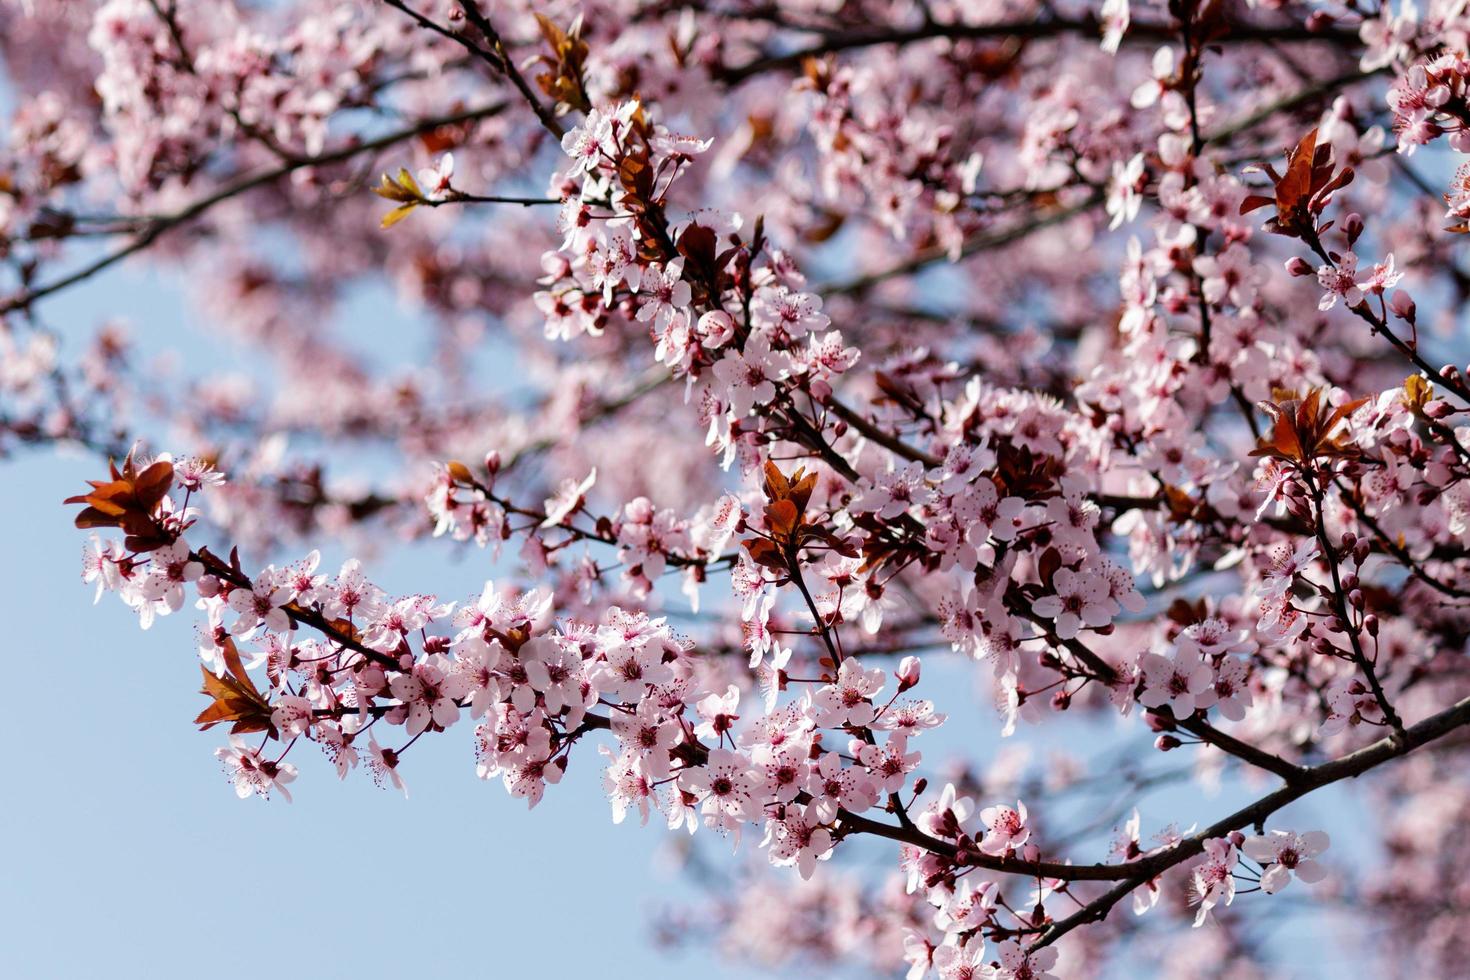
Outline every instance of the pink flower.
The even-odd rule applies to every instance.
[[[1218,904],[1230,905],[1235,895],[1234,869],[1238,861],[1238,855],[1229,840],[1222,838],[1211,838],[1204,841],[1205,859],[1191,870],[1190,881],[1191,892],[1190,899],[1198,908],[1194,923],[1195,927],[1202,925],[1211,910]]]
[[[665,779],[670,775],[669,753],[681,739],[683,730],[679,723],[667,715],[652,700],[644,699],[634,712],[616,711],[610,713],[612,732],[618,739],[625,754],[630,754],[641,760],[643,769],[654,779]]]
[[[1355,306],[1363,300],[1363,294],[1356,280],[1357,270],[1357,258],[1351,251],[1341,256],[1334,265],[1329,264],[1321,265],[1317,271],[1318,282],[1324,291],[1318,307],[1322,311],[1330,310],[1335,306],[1340,298],[1349,306]]]
[[[1053,581],[1055,594],[1043,596],[1033,604],[1034,613],[1054,620],[1057,637],[1065,640],[1074,638],[1082,626],[1095,627],[1107,626],[1118,611],[1118,604],[1112,600],[1107,581],[1094,573],[1062,568],[1055,573]]]
[[[1249,685],[1250,665],[1245,659],[1226,656],[1216,666],[1213,694],[1216,700],[1215,706],[1226,719],[1239,722],[1245,718],[1246,711],[1253,703],[1254,699]]]
[[[126,555],[120,543],[113,540],[103,541],[94,532],[83,552],[83,581],[89,584],[95,582],[94,606],[99,601],[105,591],[115,591],[121,586],[123,579],[119,565]]]
[[[819,689],[812,698],[817,712],[817,725],[827,728],[838,728],[846,726],[865,726],[872,722],[876,714],[876,709],[870,699],[883,689],[886,678],[885,672],[880,668],[865,670],[856,660],[849,658],[843,662],[835,682]]]
[[[723,358],[714,364],[713,372],[729,402],[729,408],[735,417],[742,418],[748,415],[757,404],[769,404],[775,397],[775,382],[786,374],[787,355],[772,351],[768,341],[760,335],[754,335],[747,342],[743,351],[727,350]]]
[[[636,755],[628,752],[615,756],[605,745],[598,748],[601,752],[613,760],[604,773],[604,784],[612,809],[613,823],[618,824],[624,820],[629,808],[636,807],[640,816],[640,823],[646,826],[652,807],[662,808],[663,803],[657,786]]]
[[[907,752],[907,735],[894,732],[882,746],[864,743],[858,750],[858,759],[861,764],[874,779],[879,792],[885,794],[900,791],[907,781],[908,774],[917,769],[922,757],[920,752]]]
[[[790,291],[784,285],[771,288],[763,288],[757,292],[751,304],[751,314],[762,326],[773,330],[784,339],[796,339],[808,333],[821,330],[830,324],[830,319],[820,312],[822,304],[821,298],[815,295]]]
[[[1316,884],[1326,877],[1326,869],[1314,859],[1331,845],[1329,836],[1321,831],[1310,831],[1299,835],[1291,832],[1276,830],[1262,836],[1247,837],[1241,848],[1246,856],[1267,867],[1261,879],[1261,888],[1270,895],[1288,886],[1293,874],[1306,884]]]
[[[980,980],[985,976],[986,962],[984,941],[977,937],[964,946],[952,945],[943,945],[933,950],[933,964],[940,980]]]
[[[410,672],[396,676],[389,681],[391,694],[407,709],[405,722],[408,735],[415,736],[426,730],[431,723],[440,728],[447,728],[458,720],[460,708],[458,701],[469,693],[469,680],[461,674],[446,673],[444,658],[437,657],[415,664]]]
[[[860,813],[877,804],[878,793],[873,781],[864,771],[854,767],[844,767],[839,753],[827,752],[820,757],[808,776],[806,790],[812,798],[812,810],[823,822],[835,819],[839,808],[855,813]]]
[[[315,549],[300,561],[287,566],[282,572],[282,584],[291,591],[292,601],[304,606],[315,605],[321,597],[321,591],[327,576],[314,574],[320,562],[320,553]]]
[[[445,153],[440,158],[437,165],[433,168],[420,169],[417,174],[417,181],[425,199],[431,201],[439,201],[445,199],[451,191],[451,181],[454,171],[454,158],[452,153]]]
[[[1359,280],[1357,284],[1365,293],[1373,295],[1380,295],[1397,284],[1402,279],[1403,273],[1395,271],[1393,254],[1389,253],[1383,262],[1376,264],[1370,269],[1366,278]]]
[[[711,693],[697,703],[696,711],[702,722],[695,728],[695,735],[718,742],[730,732],[739,716],[736,712],[739,702],[739,689],[734,685],[729,685],[724,695]]]
[[[1100,47],[1105,52],[1116,55],[1123,37],[1130,23],[1130,7],[1129,0],[1104,0],[1101,9],[1103,36]]]
[[[286,763],[277,763],[265,758],[256,750],[248,746],[240,736],[230,735],[230,747],[217,749],[215,753],[233,784],[238,797],[244,799],[253,794],[267,798],[274,789],[288,802],[292,800],[285,786],[296,778],[297,770],[293,765]]]
[[[1172,658],[1167,658],[1151,652],[1143,654],[1140,661],[1145,686],[1138,702],[1149,708],[1168,707],[1177,719],[1187,719],[1199,710],[1214,704],[1216,696],[1214,690],[1215,677],[1213,669],[1201,659],[1198,646],[1191,640],[1181,634]]]
[[[564,708],[581,708],[584,677],[582,656],[553,638],[544,636],[534,638],[522,646],[519,655],[528,683],[540,696],[549,714],[559,714]]]
[[[612,700],[636,704],[642,699],[648,686],[666,683],[672,676],[672,671],[663,661],[662,648],[655,643],[626,643],[607,651],[606,660],[594,671],[593,682],[603,696]]]
[[[363,633],[363,644],[385,653],[394,653],[402,647],[406,636],[423,630],[434,618],[447,614],[447,607],[436,607],[433,596],[415,595],[399,599],[392,603],[378,606],[372,619],[367,623]]]
[[[1026,844],[1030,837],[1030,828],[1026,825],[1027,811],[1024,803],[1018,801],[1016,808],[1000,805],[985,808],[980,814],[981,821],[989,827],[980,844],[980,850],[986,854],[1003,855]]]
[[[679,774],[679,787],[701,798],[701,811],[708,826],[719,831],[738,831],[740,824],[750,820],[756,813],[754,794],[756,779],[747,760],[740,754],[724,749],[713,749],[704,766],[686,769]]]
[[[541,527],[553,527],[562,525],[583,506],[586,494],[596,482],[597,472],[595,466],[581,482],[571,478],[564,479],[560,484],[555,494],[544,502],[545,516]]]
[[[935,925],[951,936],[976,930],[990,919],[995,905],[997,886],[995,882],[985,881],[976,884],[972,878],[964,878],[956,887],[953,893],[948,896],[935,914]],[[944,958],[936,953],[936,962],[944,962]]]
[[[277,575],[273,569],[266,568],[249,589],[238,588],[231,591],[227,604],[239,615],[229,631],[236,636],[244,636],[262,625],[268,630],[287,633],[291,628],[291,620],[283,608],[291,599],[290,590],[277,582]]]
[[[1255,593],[1265,599],[1278,599],[1287,595],[1295,581],[1296,576],[1310,566],[1318,553],[1318,546],[1315,538],[1303,538],[1292,551],[1285,545],[1278,546],[1271,554],[1268,566],[1264,569],[1262,581]]]
[[[199,492],[206,488],[223,485],[226,481],[225,475],[216,470],[213,464],[197,457],[185,456],[173,461],[176,484],[186,491]]]
[[[768,821],[764,845],[768,846],[772,864],[779,867],[795,865],[802,879],[809,880],[814,873],[817,861],[830,859],[833,847],[833,838],[824,821],[816,816],[811,809],[794,804],[786,804],[779,809],[783,816]]]
[[[348,559],[343,565],[332,585],[320,589],[323,606],[323,614],[329,619],[352,619],[359,614],[373,615],[382,596],[382,591],[367,581],[361,570],[360,563],[355,559]]]
[[[151,553],[152,571],[143,585],[143,593],[148,599],[162,602],[167,611],[177,612],[182,607],[185,596],[185,585],[198,580],[203,575],[203,564],[192,559],[189,547],[182,538]]]
[[[985,980],[1057,980],[1056,976],[1048,972],[1056,964],[1058,953],[1055,947],[1048,946],[1030,953],[1019,941],[1012,939],[1001,943],[998,948],[999,966],[988,966],[983,976]]]
[[[647,268],[642,275],[640,292],[645,298],[637,313],[637,319],[642,322],[652,322],[653,328],[660,328],[668,323],[676,313],[687,310],[692,298],[691,285],[682,278],[683,259],[675,259],[666,266]]]
[[[851,506],[854,511],[874,514],[881,519],[890,520],[903,514],[918,502],[924,487],[924,471],[919,463],[911,463],[899,469],[879,474],[874,480],[872,486],[866,489]]]

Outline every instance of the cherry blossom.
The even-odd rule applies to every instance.
[[[1248,857],[1268,867],[1261,878],[1261,888],[1272,895],[1287,886],[1293,875],[1308,885],[1318,883],[1326,876],[1326,870],[1315,858],[1329,847],[1330,841],[1326,832],[1310,831],[1300,835],[1286,831],[1277,830],[1265,835],[1247,836],[1240,850]]]
[[[1139,698],[1140,703],[1149,708],[1168,707],[1177,718],[1186,718],[1199,709],[1207,708],[1215,703],[1215,671],[1201,659],[1199,647],[1191,641],[1186,640],[1178,644],[1171,657],[1146,652],[1139,660],[1144,680],[1144,689]]]
[[[885,686],[885,672],[880,668],[863,668],[856,660],[847,660],[843,664],[834,683],[820,688],[814,695],[814,706],[817,712],[817,723],[823,727],[864,726],[870,723],[877,714],[871,699]]]
[[[1030,837],[1030,829],[1027,825],[1027,811],[1024,803],[1018,801],[1016,808],[1000,805],[985,808],[980,813],[980,818],[987,826],[986,834],[979,844],[982,852],[990,854],[1003,854],[1025,845]]]

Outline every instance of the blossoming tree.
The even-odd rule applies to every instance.
[[[614,819],[656,823],[773,864],[674,923],[761,960],[801,959],[947,979],[1094,975],[1135,941],[1161,944],[1176,970],[1271,969],[1256,935],[1300,901],[1328,900],[1380,927],[1386,961],[1449,976],[1468,955],[1465,822],[1470,816],[1470,379],[1453,363],[1469,281],[1457,248],[1470,223],[1470,93],[1470,15],[1456,2],[915,0],[505,0],[258,4],[238,0],[0,0],[0,41],[12,118],[0,165],[0,455],[70,444],[96,454],[99,480],[68,501],[90,536],[83,576],[140,616],[197,616],[198,651],[180,650],[179,684],[204,682],[199,716],[238,795],[289,798],[299,774],[367,778],[406,792],[419,740],[446,737],[474,745],[475,771],[533,806],[563,778],[602,779]],[[124,261],[188,268],[202,328],[250,353],[258,372],[165,363],[110,322],[85,341],[48,303]],[[411,302],[430,329],[423,359],[384,365],[329,325],[348,296],[383,289]],[[371,571],[391,542],[416,536],[464,554],[464,597],[384,594]],[[1326,794],[1380,840],[1379,854],[1332,852],[1325,829],[1282,818],[1294,800]],[[935,741],[957,724],[1046,748],[1045,763],[1024,764],[1012,749],[955,757]],[[1158,794],[1161,784],[1227,777],[1247,795]],[[384,461],[370,482],[342,474],[367,454]],[[323,543],[364,556],[325,568]],[[954,686],[957,676],[981,685],[980,708]]]

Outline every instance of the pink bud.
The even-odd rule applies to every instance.
[[[896,672],[900,692],[907,691],[918,684],[921,673],[921,665],[919,659],[913,656],[906,656],[901,661]]]
[[[1315,274],[1315,270],[1305,260],[1298,256],[1293,256],[1287,261],[1285,265],[1287,272],[1293,276],[1300,277],[1310,276]]]
[[[1400,289],[1394,292],[1388,304],[1391,312],[1397,317],[1411,323],[1415,322],[1416,308],[1414,301],[1408,291]]]
[[[1145,719],[1151,731],[1162,732],[1171,731],[1174,726],[1171,719],[1166,719],[1160,714],[1154,711],[1145,712]]]
[[[1159,735],[1155,742],[1156,749],[1166,752],[1178,748],[1182,744],[1179,739],[1171,735]]]

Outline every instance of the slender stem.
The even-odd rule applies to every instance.
[[[400,143],[444,126],[488,118],[504,111],[506,103],[495,104],[422,120],[411,126],[368,141],[349,143],[337,149],[314,156],[292,159],[272,169],[238,179],[175,212],[154,218],[133,240],[74,272],[26,290],[0,302],[0,314],[28,308],[38,300],[79,283],[145,249],[164,234],[201,216],[223,202],[257,188],[269,185],[301,169],[335,164]]]
[[[1316,537],[1324,559],[1328,566],[1332,583],[1331,599],[1337,617],[1348,638],[1355,663],[1367,678],[1380,708],[1398,738],[1404,737],[1404,728],[1401,720],[1389,701],[1371,663],[1363,652],[1358,629],[1353,624],[1349,615],[1348,604],[1342,583],[1337,555],[1327,536],[1323,512],[1324,490],[1311,475],[1307,473],[1307,484],[1312,501]]]

